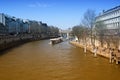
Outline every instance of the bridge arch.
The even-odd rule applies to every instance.
[[[70,29],[68,30],[59,30],[60,36],[67,39],[70,39],[71,36],[70,35],[72,30]]]

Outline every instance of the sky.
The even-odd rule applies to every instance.
[[[15,16],[17,18],[27,19],[31,20],[42,21],[44,23],[46,23],[51,26],[52,25],[60,28],[61,29],[67,29],[72,27],[76,25],[79,25],[83,17],[83,14],[87,11],[85,10],[90,9],[95,10],[96,14],[97,14],[103,11],[103,10],[107,10],[116,6],[119,6],[120,4],[120,0],[0,0],[0,13],[4,13],[9,15],[11,16]]]

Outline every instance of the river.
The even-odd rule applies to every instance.
[[[116,65],[115,63],[111,64],[110,64],[108,59],[98,56],[95,58],[92,54],[88,52],[86,55],[83,53],[83,49],[78,48],[71,45],[66,41],[59,44],[54,45],[50,45],[49,42],[49,40],[42,40],[40,41],[36,41],[27,43],[8,50],[1,55],[0,56],[0,80],[120,80],[120,64]]]

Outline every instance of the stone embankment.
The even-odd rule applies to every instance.
[[[20,35],[14,36],[8,35],[10,36],[0,36],[0,51],[4,51],[5,50],[19,45],[27,42],[38,40],[46,39],[53,38],[53,36],[49,37],[51,36],[44,36],[46,35],[42,36],[38,36],[28,35]]]
[[[103,57],[110,59],[110,52],[108,48],[106,48],[98,47],[96,54]],[[71,44],[73,45],[84,49],[84,45],[78,42],[74,41],[70,41]],[[94,49],[91,45],[87,45],[86,48],[87,50],[93,53],[94,53]],[[118,57],[115,56],[114,59],[116,62],[117,65],[118,63],[118,62],[120,59],[120,55],[118,55]],[[120,54],[120,53],[117,52],[117,50],[114,51],[115,54]],[[119,57],[119,60],[118,59]]]

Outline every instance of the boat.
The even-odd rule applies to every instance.
[[[63,41],[62,38],[63,37],[60,37],[56,38],[50,39],[50,44],[55,44],[59,43]]]

